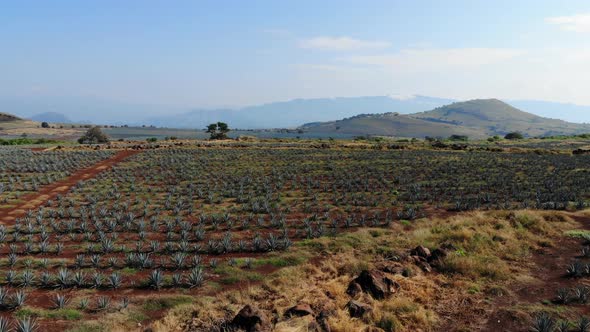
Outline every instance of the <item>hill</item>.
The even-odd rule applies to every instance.
[[[31,120],[40,122],[59,123],[71,123],[71,120],[63,114],[55,112],[44,112],[46,113],[41,113],[33,116],[32,115]]]
[[[437,137],[447,137],[454,134],[472,137],[484,138],[480,130],[459,126],[454,124],[438,123],[396,113],[386,113],[384,114],[366,114],[340,120],[321,123],[310,123],[302,126],[302,129],[307,132],[327,134],[366,135],[375,135],[405,137],[424,137],[428,136]]]
[[[305,131],[324,134],[335,133],[357,135],[382,135],[402,137],[446,137],[454,134],[459,135],[466,135],[473,138],[481,138],[494,135],[504,135],[509,132],[518,131],[528,136],[543,136],[576,134],[590,132],[590,125],[571,123],[565,121],[545,118],[519,110],[497,99],[479,99],[462,102],[458,102],[436,108],[430,111],[404,115],[396,113],[368,114],[335,121],[320,123],[309,123],[302,127]]]
[[[23,119],[11,114],[5,113],[0,112],[0,122],[6,122],[19,121]]]
[[[503,135],[509,132],[519,131],[528,136],[545,136],[571,134],[576,134],[590,131],[590,125],[576,123],[572,123],[561,120],[546,118],[522,111],[504,102],[497,99],[478,99],[462,102],[458,102],[448,105],[436,108],[431,111],[423,112],[410,115],[411,117],[437,123],[450,124],[483,130],[489,135]]]

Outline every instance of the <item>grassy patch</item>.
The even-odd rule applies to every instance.
[[[162,297],[157,298],[149,299],[143,304],[143,309],[146,311],[156,311],[165,309],[169,309],[182,304],[188,304],[194,302],[194,297],[186,296],[182,296],[178,296]]]
[[[19,318],[27,317],[34,317],[55,319],[70,320],[77,320],[82,318],[83,314],[78,310],[65,308],[56,310],[48,310],[37,308],[29,307],[25,307],[16,311],[15,316]]]
[[[564,232],[565,235],[570,237],[579,238],[590,238],[590,231],[588,230],[582,230],[576,229],[578,230],[571,230]]]

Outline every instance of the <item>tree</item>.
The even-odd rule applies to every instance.
[[[512,140],[516,140],[523,139],[524,137],[522,133],[518,132],[512,132],[507,134],[506,133],[505,139]]]
[[[108,143],[109,141],[108,137],[104,134],[99,126],[96,126],[89,129],[88,130],[85,134],[85,135],[79,138],[78,141],[81,144],[93,144]]]
[[[49,128],[49,126],[48,122],[42,122],[41,125],[42,128]]]
[[[207,126],[207,128],[206,132],[211,134],[210,135],[210,139],[213,140],[217,140],[226,139],[228,138],[227,134],[230,130],[227,124],[223,122],[216,122],[218,123],[213,123]]]
[[[460,135],[454,134],[449,137],[449,140],[454,141],[467,141],[469,140],[468,136],[464,135]]]

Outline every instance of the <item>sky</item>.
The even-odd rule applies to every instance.
[[[298,98],[389,95],[408,96],[416,94],[457,99],[487,98],[548,100],[590,105],[590,1],[501,0],[489,1],[323,0],[216,1],[84,0],[63,1],[0,0],[0,96],[22,98],[37,96],[115,100],[123,102],[180,107],[242,106]]]

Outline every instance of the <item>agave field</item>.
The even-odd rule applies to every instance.
[[[590,198],[590,156],[586,155],[431,151],[427,150],[404,151],[305,147],[299,144],[277,145],[224,146],[189,146],[147,150],[131,155],[91,177],[78,181],[64,192],[0,226],[0,310],[24,318],[23,306],[49,312],[70,308],[81,314],[94,314],[126,307],[135,295],[144,295],[148,292],[194,294],[245,281],[254,282],[263,278],[273,252],[288,250],[296,241],[330,235],[360,227],[383,227],[396,222],[409,223],[418,218],[439,212],[484,209],[583,209]],[[34,152],[22,149],[0,150],[0,196],[5,204],[16,200],[24,193],[37,191],[41,187],[112,156],[113,152],[102,151]],[[0,318],[0,332],[5,321]]]
[[[70,175],[72,171],[90,166],[112,155],[111,151],[67,151],[36,152],[29,149],[22,149],[7,147],[3,147],[0,151],[0,205],[10,204],[17,200],[24,194],[38,191],[39,187],[45,185],[56,182]]]

